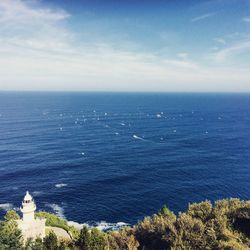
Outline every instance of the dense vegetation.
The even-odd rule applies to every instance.
[[[46,226],[58,227],[63,229],[68,232],[69,235],[73,238],[77,238],[79,235],[79,229],[78,231],[75,227],[71,226],[68,225],[67,221],[61,218],[60,218],[54,214],[49,213],[45,212],[37,212],[36,215],[36,217],[42,218],[46,218]]]
[[[43,217],[47,217],[47,225],[61,227],[72,234],[72,240],[68,241],[60,239],[51,231],[43,240],[39,239],[34,240],[30,239],[23,243],[21,233],[17,228],[15,221],[19,216],[13,211],[9,211],[5,216],[5,220],[0,223],[0,250],[8,249],[43,250],[75,249],[92,250],[117,250],[121,249],[134,250],[155,250],[174,249],[178,250],[195,249],[218,249],[233,250],[250,249],[250,201],[241,201],[237,199],[215,201],[214,207],[209,201],[198,203],[190,204],[186,212],[181,213],[177,216],[166,207],[163,207],[158,213],[146,218],[134,226],[115,231],[105,233],[95,229],[90,230],[84,226],[80,232],[68,226],[66,221],[47,213],[38,213],[37,216]]]

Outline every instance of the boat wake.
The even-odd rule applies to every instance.
[[[145,141],[145,139],[134,134],[133,137],[134,139],[141,140]]]
[[[56,184],[55,187],[57,188],[61,188],[67,186],[67,184],[63,183],[58,183],[60,184]]]

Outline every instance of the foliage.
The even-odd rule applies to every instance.
[[[151,217],[147,217],[141,222],[134,227],[136,237],[140,244],[139,249],[155,249],[159,250],[168,249],[230,249],[250,249],[250,239],[249,235],[250,221],[250,202],[241,201],[238,199],[224,199],[216,202],[214,208],[211,203],[212,202],[207,201],[199,203],[190,204],[188,208],[187,212],[179,214],[176,218],[165,206],[156,214]]]
[[[32,238],[28,238],[25,243],[24,248],[26,250],[42,250],[43,248],[43,242],[41,238],[38,238],[34,240]]]
[[[20,216],[16,213],[17,212],[13,210],[9,210],[9,212],[8,210],[4,217],[5,221],[9,221],[16,220],[20,219]]]
[[[176,237],[177,233],[175,225],[176,221],[176,217],[173,213],[168,211],[164,209],[167,213],[161,211],[157,214],[156,214],[151,217],[146,217],[143,221],[138,223],[134,228],[134,233],[136,238],[139,242],[140,246],[138,247],[141,249],[170,249],[173,245],[174,238]]]
[[[79,237],[76,243],[76,244],[80,249],[85,250],[90,249],[90,234],[87,227],[85,226],[84,225],[82,229],[81,229]]]
[[[138,249],[139,245],[139,243],[136,239],[131,228],[124,228],[119,231],[115,231],[111,232],[107,235],[107,244],[108,244],[106,248],[108,249],[117,250],[123,249],[124,250],[134,250]]]
[[[105,243],[106,245],[105,238],[105,233],[104,233],[100,231],[96,228],[93,228],[90,232],[90,248],[88,249],[93,250],[100,250],[105,248]]]
[[[46,250],[54,250],[58,249],[58,241],[57,237],[54,232],[51,232],[44,238],[43,243]]]
[[[46,226],[58,227],[63,229],[69,233],[73,238],[78,238],[79,236],[79,229],[78,231],[75,227],[71,226],[68,225],[67,221],[61,218],[60,218],[54,214],[53,214],[46,212],[37,212],[36,215],[37,217],[42,218],[46,218]]]
[[[91,230],[87,230],[89,229],[85,226],[81,229],[79,238],[76,244],[77,244],[78,247],[83,250],[97,250],[104,249],[106,244],[105,233],[102,232],[95,228]]]
[[[238,199],[225,199],[215,202],[214,206],[208,201],[197,203],[189,204],[187,211],[182,213],[177,216],[165,206],[152,216],[145,218],[132,227],[124,228],[118,231],[113,231],[104,233],[96,229],[90,229],[83,227],[80,232],[76,233],[74,238],[70,242],[64,241],[59,241],[54,233],[50,232],[43,241],[39,238],[34,240],[28,239],[23,246],[20,230],[17,229],[16,221],[19,217],[13,210],[7,213],[3,222],[0,222],[0,249],[3,250],[17,250],[21,249],[30,250],[67,250],[71,249],[78,250],[140,250],[190,250],[194,249],[199,250],[215,250],[219,249],[228,250],[245,250],[250,249],[250,201],[241,201]],[[55,215],[49,214],[41,211],[37,216],[47,218],[47,226],[53,226],[60,227],[71,233],[72,231],[71,227],[67,224],[67,221],[59,218]]]
[[[19,218],[16,213],[16,212],[12,210],[7,212],[4,218],[5,218],[5,221],[0,222],[0,249],[3,250],[1,249],[17,250],[22,249],[22,244],[23,246],[22,240],[22,236],[21,232],[17,227],[17,222],[14,220]]]

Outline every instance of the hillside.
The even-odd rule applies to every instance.
[[[71,240],[58,239],[54,233],[48,232],[47,236],[42,240],[41,239],[29,240],[24,244],[22,239],[21,232],[17,229],[15,221],[19,216],[13,211],[9,211],[0,225],[0,249],[25,249],[29,250],[36,249],[72,249],[99,250],[103,249],[112,250],[124,249],[133,250],[139,249],[143,250],[186,249],[224,249],[233,250],[250,249],[250,201],[242,201],[238,199],[217,200],[214,205],[208,201],[197,203],[189,204],[187,211],[176,215],[165,206],[154,215],[145,218],[132,227],[125,228],[118,231],[102,232],[96,229],[89,229],[85,227],[80,231],[73,227],[68,225],[66,220],[63,220],[54,215],[43,212],[37,214],[37,216],[47,218],[47,226],[61,227],[65,230],[72,236]]]

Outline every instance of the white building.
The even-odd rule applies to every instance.
[[[17,219],[18,227],[22,232],[24,240],[28,238],[35,238],[39,237],[41,238],[45,237],[45,225],[46,219],[35,218],[35,214],[34,213],[36,209],[36,206],[34,201],[31,195],[30,195],[28,191],[27,191],[22,203],[22,207],[20,209],[23,215],[22,219],[18,220]]]

